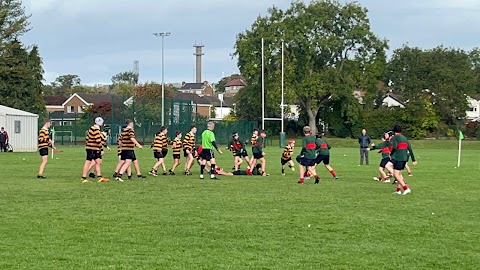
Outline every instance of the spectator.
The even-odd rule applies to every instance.
[[[7,147],[9,141],[9,137],[8,134],[4,128],[5,127],[1,127],[0,132],[0,152],[7,152],[6,146]]]
[[[371,139],[369,135],[367,133],[365,129],[362,129],[362,135],[358,137],[358,142],[360,146],[360,165],[363,165],[364,157],[365,159],[366,166],[367,165],[369,165],[369,147],[371,143]]]

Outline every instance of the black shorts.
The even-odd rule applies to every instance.
[[[102,158],[101,151],[97,150],[86,149],[86,160],[89,161],[100,159]]]
[[[400,170],[398,171],[404,170],[407,163],[407,161],[395,161],[397,160],[393,161],[393,166],[394,170]]]
[[[154,158],[156,159],[160,159],[164,158],[163,153],[164,152],[154,151]]]
[[[213,150],[209,149],[202,149],[201,156],[202,159],[207,161],[211,161],[210,160],[215,158]]]
[[[390,162],[391,160],[388,156],[387,158],[383,158],[381,161],[379,166],[382,168],[385,168],[389,161]]]
[[[234,175],[247,175],[246,171],[242,170],[236,170],[238,171],[234,171],[233,174]]]
[[[286,160],[282,158],[281,159],[281,164],[282,166],[286,164],[293,159],[290,158],[292,157],[289,158]]]
[[[246,149],[243,149],[242,153],[242,157],[248,157],[248,154]]]
[[[121,155],[121,160],[130,160],[134,161],[136,160],[136,156],[135,155],[134,150],[122,150]]]
[[[39,152],[40,156],[48,156],[48,148],[41,148],[43,149],[39,149]]]
[[[315,158],[315,163],[318,164],[322,163],[322,161],[324,165],[329,165],[330,157],[329,155],[318,155],[316,159]]]
[[[258,159],[256,160],[263,158],[263,157],[262,153],[253,153],[253,155],[254,159]]]
[[[180,159],[181,155],[179,154],[173,154],[173,159]]]
[[[162,150],[162,154],[164,158],[166,158],[168,153],[168,149],[164,149],[166,150]]]
[[[307,167],[311,167],[316,165],[316,159],[310,159],[304,158],[300,158],[301,161],[300,164]]]
[[[187,153],[187,149],[183,149],[184,157],[188,157],[190,155]],[[190,152],[193,156],[193,151],[191,150],[190,151]]]

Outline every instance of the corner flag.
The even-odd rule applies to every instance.
[[[52,139],[52,147],[54,146],[55,131],[54,127],[52,127],[51,132],[52,136],[51,141]],[[54,152],[52,148],[51,155],[51,158],[54,159]]]
[[[457,167],[460,167],[461,157],[462,140],[464,140],[464,136],[461,130],[459,130],[459,147],[458,154]]]

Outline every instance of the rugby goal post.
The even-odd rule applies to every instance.
[[[261,78],[262,98],[262,129],[265,129],[265,121],[281,121],[281,130],[279,138],[279,144],[280,148],[284,148],[286,144],[285,140],[286,138],[286,134],[284,130],[284,117],[285,119],[284,111],[285,107],[284,100],[284,41],[282,41],[281,46],[281,105],[280,103],[281,111],[281,118],[271,118],[265,117],[265,71],[264,64],[265,66],[264,55],[264,37],[261,40],[261,58],[262,70]]]

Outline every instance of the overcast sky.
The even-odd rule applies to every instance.
[[[216,83],[222,76],[237,72],[236,60],[231,58],[236,35],[249,28],[259,14],[265,14],[269,6],[276,5],[285,9],[291,4],[289,0],[148,0],[23,0],[27,13],[32,15],[30,20],[32,29],[23,39],[26,44],[37,44],[43,57],[46,82],[52,81],[60,74],[78,74],[84,84],[109,83],[111,76],[121,71],[132,70],[134,60],[140,60],[140,81],[161,81],[161,39],[154,37],[152,33],[167,31],[173,34],[165,39],[165,82],[194,81],[195,60],[193,44],[197,42],[204,44],[203,73],[202,79]],[[358,0],[360,4],[368,8],[373,30],[379,37],[388,39],[391,50],[407,44],[424,48],[430,48],[439,45],[457,47],[469,50],[480,45],[480,0]]]

